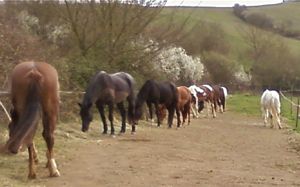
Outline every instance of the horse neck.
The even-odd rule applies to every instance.
[[[136,100],[136,108],[140,108],[143,104],[148,98],[149,89],[146,87],[142,87],[142,88],[138,94]]]
[[[87,91],[84,96],[82,103],[83,106],[89,110],[91,107],[87,107],[90,106],[94,103],[93,99],[94,100],[93,98],[93,94],[92,93]]]

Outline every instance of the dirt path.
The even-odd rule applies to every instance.
[[[291,135],[287,130],[276,130],[263,127],[261,119],[233,114],[228,112],[215,119],[201,119],[193,120],[191,125],[181,130],[152,127],[148,126],[138,127],[138,134],[132,136],[128,133],[123,136],[112,137],[99,135],[100,140],[78,145],[72,154],[71,159],[57,161],[64,163],[60,165],[62,177],[42,181],[47,186],[68,186],[72,187],[95,186],[270,186],[274,185],[283,186],[300,186],[300,159],[298,155],[288,142]]]

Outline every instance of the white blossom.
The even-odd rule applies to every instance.
[[[31,15],[26,11],[21,11],[18,16],[17,18],[19,23],[23,28],[25,30],[26,30],[30,32],[36,32],[38,30],[39,26],[39,19],[36,17]]]
[[[253,77],[249,74],[247,74],[243,66],[241,66],[237,69],[239,70],[235,72],[234,75],[236,79],[237,80],[244,83],[250,83],[250,82],[252,78]]]
[[[203,70],[204,68],[199,57],[194,57],[187,55],[185,50],[183,49],[184,48],[171,46],[167,48],[164,48],[154,60],[152,63],[153,63],[154,67],[155,68],[165,74],[170,79],[174,81],[176,81],[182,78],[186,80],[193,80],[197,81],[201,79],[203,74]]]

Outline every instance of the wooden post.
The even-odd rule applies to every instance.
[[[293,98],[293,87],[291,91],[291,95],[290,98],[291,96],[290,101],[291,99],[290,108],[290,113],[292,117],[293,113],[293,104],[292,106]]]
[[[299,97],[297,100],[297,108],[296,121],[296,130],[298,126],[299,112]]]

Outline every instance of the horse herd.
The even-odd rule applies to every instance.
[[[135,85],[135,80],[130,74],[123,72],[112,74],[100,71],[90,79],[81,103],[78,103],[80,107],[80,114],[82,121],[82,126],[81,130],[84,132],[88,130],[93,117],[91,108],[95,104],[100,114],[103,125],[103,133],[108,134],[108,127],[105,115],[105,110],[104,106],[108,105],[108,118],[110,122],[110,134],[115,134],[113,118],[114,107],[115,103],[121,115],[122,123],[120,133],[125,133],[126,129],[126,120],[130,124],[132,128],[131,132],[135,134],[137,125],[143,114],[143,104],[146,103],[148,107],[151,120],[153,119],[153,104],[157,120],[157,125],[160,126],[167,109],[168,113],[168,128],[172,127],[175,111],[177,118],[177,127],[182,126],[188,116],[188,125],[190,122],[190,112],[192,109],[194,117],[198,117],[199,113],[204,108],[204,102],[211,106],[213,117],[216,117],[216,112],[217,106],[220,106],[221,110],[225,110],[225,98],[227,94],[226,89],[218,86],[213,86],[205,85],[199,86],[193,85],[188,88],[184,86],[176,87],[174,83],[168,81],[160,82],[153,80],[147,80],[140,89],[137,94],[134,93]],[[51,177],[55,177],[60,176],[53,154],[54,136],[59,110],[59,88],[58,75],[56,69],[50,65],[44,62],[34,62],[30,61],[18,64],[13,70],[11,74],[11,82],[10,86],[11,100],[13,106],[10,112],[12,120],[9,125],[9,138],[4,147],[8,152],[16,154],[23,147],[27,147],[29,155],[29,171],[28,178],[32,179],[36,177],[36,172],[35,165],[38,161],[35,147],[33,141],[37,129],[39,117],[42,116],[43,130],[42,134],[47,146],[47,166]],[[181,122],[181,114],[183,117],[183,122]]]
[[[207,107],[207,115],[209,115],[209,108],[211,108],[212,117],[216,117],[217,110],[218,106],[221,112],[225,111],[225,100],[227,96],[227,88],[216,85],[212,86],[206,85],[193,85],[189,87],[182,86],[176,87],[174,83],[168,81],[160,82],[153,80],[147,80],[139,90],[137,94],[134,93],[135,85],[134,79],[129,73],[120,72],[113,74],[109,74],[103,71],[100,71],[90,79],[81,103],[78,103],[80,107],[80,114],[82,121],[82,126],[81,130],[84,132],[88,130],[93,117],[91,108],[95,104],[100,114],[103,125],[103,133],[108,134],[108,127],[105,115],[105,110],[104,106],[108,104],[108,118],[110,122],[110,134],[115,134],[113,118],[114,106],[116,104],[122,120],[122,124],[120,133],[125,133],[126,129],[126,120],[132,126],[131,132],[135,134],[137,125],[143,114],[143,104],[146,103],[149,110],[150,119],[153,120],[153,105],[154,105],[158,128],[168,111],[167,125],[171,129],[175,112],[177,119],[177,127],[181,127],[188,117],[188,125],[190,122],[190,110],[196,119],[206,103]],[[60,176],[53,154],[54,138],[54,132],[58,118],[59,106],[59,89],[58,74],[54,67],[44,62],[24,62],[17,65],[13,70],[11,76],[11,83],[10,87],[11,99],[13,107],[10,112],[12,120],[9,125],[9,138],[5,145],[4,149],[15,154],[20,150],[22,146],[28,148],[29,158],[29,171],[28,178],[32,179],[36,177],[35,165],[38,161],[33,139],[37,129],[39,116],[42,116],[43,130],[42,134],[47,146],[47,166],[51,177],[55,177]],[[268,106],[275,106],[277,101],[273,99],[272,93],[266,93],[264,99],[262,98],[261,102],[267,118],[269,113],[273,116],[277,116],[275,112],[276,108],[271,108]]]

